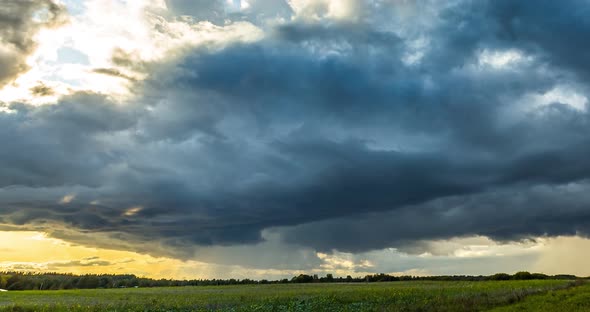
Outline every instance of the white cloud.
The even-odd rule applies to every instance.
[[[145,78],[145,73],[134,71],[129,68],[122,68],[113,62],[113,52],[118,51],[133,56],[135,62],[156,62],[175,56],[187,47],[202,47],[210,49],[220,49],[231,42],[260,40],[264,33],[250,22],[235,22],[221,27],[205,21],[197,23],[189,21],[163,18],[167,11],[164,1],[147,1],[87,0],[79,13],[71,18],[69,23],[57,29],[48,29],[41,31],[37,37],[38,48],[29,58],[27,62],[31,69],[16,79],[15,83],[0,90],[0,98],[4,101],[22,101],[34,104],[54,103],[62,95],[82,90],[106,94],[122,100],[133,95],[129,92],[130,82],[114,75],[106,75],[93,71],[99,68],[114,68],[131,77],[140,79]],[[41,82],[52,87],[56,93],[51,96],[39,97],[31,93],[30,89]],[[65,48],[88,59],[88,63],[81,63],[70,56],[61,60],[57,52]],[[247,2],[242,2],[242,6],[247,7]]]
[[[290,0],[289,3],[295,13],[295,19],[312,20],[330,19],[333,20],[354,20],[359,19],[362,5],[360,1],[356,0]]]
[[[324,270],[328,271],[341,272],[354,272],[374,267],[374,266],[369,260],[365,259],[355,260],[353,254],[339,252],[335,252],[331,254],[321,253],[317,253],[318,258],[319,258],[324,262],[319,266]]]
[[[419,64],[423,57],[429,47],[430,40],[427,37],[421,36],[407,42],[407,49],[406,53],[402,56],[402,62],[407,65],[414,65]]]
[[[59,202],[61,204],[68,204],[72,202],[75,198],[76,197],[75,194],[68,194],[61,198]]]
[[[139,206],[135,206],[137,207],[132,207],[126,210],[123,214],[123,216],[130,217],[137,215],[137,214],[143,210],[143,207]]]
[[[478,61],[480,66],[488,66],[495,69],[502,69],[510,67],[527,60],[527,57],[520,51],[512,49],[506,50],[492,50],[484,49],[478,56]]]
[[[557,103],[566,104],[578,110],[582,111],[586,110],[586,106],[589,100],[582,94],[577,92],[571,88],[566,86],[558,86],[545,93],[533,96],[535,103],[540,106],[548,105],[553,103]]]
[[[588,104],[588,98],[582,93],[577,91],[577,89],[568,85],[557,85],[548,91],[537,93],[529,93],[524,95],[521,99],[517,100],[510,113],[513,114],[533,112],[549,105],[557,103],[567,105],[574,109],[582,112],[586,111],[586,107]]]

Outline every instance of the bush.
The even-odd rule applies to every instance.
[[[515,280],[528,280],[533,279],[533,275],[530,273],[526,271],[522,271],[514,274],[512,278]]]
[[[498,273],[493,275],[488,279],[493,280],[510,280],[511,278],[512,277],[508,274],[504,273]]]

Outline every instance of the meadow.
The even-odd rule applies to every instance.
[[[499,307],[519,307],[524,304],[540,305],[559,302],[560,298],[571,298],[574,307],[578,301],[584,302],[587,310],[590,299],[590,288],[587,284],[579,285],[567,280],[537,280],[517,281],[447,281],[443,282],[425,281],[367,283],[243,285],[149,288],[101,289],[42,291],[16,291],[0,293],[0,311],[38,311],[45,312],[76,311],[162,311],[350,311],[481,311]],[[522,311],[509,309],[500,311]]]

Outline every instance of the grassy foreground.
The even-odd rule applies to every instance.
[[[590,283],[587,283],[580,286],[558,291],[550,291],[542,295],[532,296],[528,297],[516,304],[491,310],[495,312],[532,311],[537,311],[541,312],[546,311],[566,311],[570,312],[581,311],[590,311]]]
[[[566,290],[573,283],[561,280],[535,280],[529,281],[442,282],[398,282],[359,284],[291,284],[196,287],[79,290],[47,291],[17,291],[0,293],[0,311],[160,311],[371,311],[479,311],[515,303],[524,299],[525,304],[537,302],[548,296],[558,296],[554,299],[543,299],[548,302],[558,302],[562,293],[580,295],[576,300],[584,300],[587,308],[590,301],[590,286],[586,285]],[[545,295],[525,297],[541,293]]]

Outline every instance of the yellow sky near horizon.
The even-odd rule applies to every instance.
[[[128,251],[102,249],[72,244],[58,239],[51,238],[40,232],[0,232],[0,270],[37,271],[83,274],[96,274],[105,273],[124,274],[128,273],[156,278],[190,278],[179,273],[178,268],[184,267],[187,263],[180,260],[160,257],[160,258]],[[193,260],[190,265],[196,265]]]
[[[0,271],[17,271],[52,272],[82,274],[133,274],[144,277],[174,279],[225,278],[251,278],[255,279],[268,278],[274,279],[304,272],[298,270],[250,269],[238,266],[221,265],[190,260],[186,261],[163,257],[156,257],[131,251],[116,250],[78,245],[58,239],[52,238],[41,232],[27,231],[0,231]],[[590,268],[586,265],[590,252],[590,240],[582,237],[558,237],[556,238],[543,238],[531,250],[539,255],[535,261],[527,264],[530,271],[551,274],[575,274],[579,276],[590,276]],[[485,249],[502,256],[507,251],[520,249],[513,245],[479,246],[480,251]],[[320,258],[327,264],[339,259],[337,255],[328,255],[320,254]],[[336,274],[356,274],[335,269]],[[437,243],[452,247],[452,241]],[[483,254],[473,254],[469,257],[481,257]],[[420,275],[430,275],[427,270]],[[454,253],[460,258],[466,255]]]
[[[0,231],[0,271],[51,272],[81,274],[135,274],[136,276],[160,279],[206,279],[223,278],[278,279],[303,273],[303,270],[258,269],[244,267],[237,265],[225,265],[202,262],[194,260],[183,260],[165,257],[157,257],[145,254],[129,251],[83,246],[47,236],[45,233],[32,231]]]

